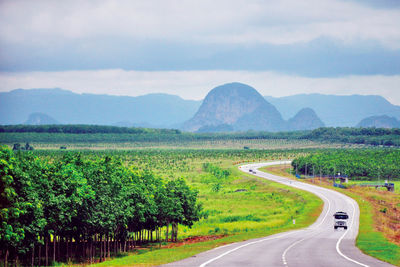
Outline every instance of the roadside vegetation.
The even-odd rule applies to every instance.
[[[208,216],[195,223],[191,229],[187,227],[181,227],[181,241],[175,244],[166,244],[160,249],[156,246],[150,246],[145,250],[139,250],[129,256],[118,258],[98,264],[104,266],[158,265],[183,259],[213,248],[231,243],[265,236],[285,231],[306,227],[316,220],[322,210],[322,201],[310,193],[294,189],[240,172],[231,162],[222,159],[206,164],[210,170],[210,163],[217,174],[221,171],[230,172],[229,176],[222,175],[218,178],[204,168],[203,164],[198,164],[195,170],[199,175],[192,175],[191,184],[200,191],[199,198]],[[217,191],[213,186],[217,181],[221,185]],[[296,219],[296,224],[293,224],[293,219]]]
[[[351,177],[351,180],[373,180],[377,179],[388,180],[400,180],[400,149],[359,150],[327,150],[315,152],[305,156],[298,157],[291,163],[297,173],[308,175],[328,175],[335,176],[339,174]]]
[[[364,145],[373,146],[400,146],[400,129],[366,128],[348,128],[344,127],[333,128],[326,127],[308,131],[278,132],[259,132],[251,131],[235,133],[190,133],[172,129],[159,129],[135,128],[108,126],[84,125],[42,125],[38,126],[28,125],[12,125],[8,126],[0,126],[0,143],[11,145],[18,142],[45,143],[68,145],[72,143],[100,144],[109,143],[142,143],[142,145],[157,143],[162,143],[166,145],[175,146],[184,143],[187,147],[191,143],[197,143],[204,144],[212,142],[231,141],[246,143],[251,140],[262,141],[281,140],[293,142],[307,142],[332,144],[333,143]]]
[[[1,259],[14,264],[18,262],[24,265],[53,263],[94,262],[105,261],[104,265],[114,265],[121,261],[128,265],[143,263],[152,265],[171,261],[224,244],[306,226],[310,224],[318,217],[322,202],[311,194],[297,190],[289,190],[282,186],[249,176],[240,172],[234,164],[248,160],[254,161],[279,159],[291,155],[295,151],[198,150],[74,151],[22,151],[14,152],[2,146],[2,192],[6,193],[6,198],[2,202]],[[182,212],[177,208],[182,203]],[[178,244],[186,244],[184,249]],[[161,263],[158,255],[163,255]],[[115,257],[116,262],[108,260]],[[296,217],[296,224],[291,223]]]
[[[84,158],[78,153],[65,155],[50,161],[42,159],[32,154],[14,153],[6,147],[0,146],[0,162],[1,166],[0,179],[1,196],[0,213],[1,219],[0,232],[1,256],[5,265],[11,260],[17,265],[48,265],[56,262],[83,261],[94,262],[95,258],[103,260],[112,254],[125,252],[144,242],[155,241],[160,242],[164,238],[160,235],[165,228],[165,241],[169,238],[176,242],[178,236],[178,224],[190,227],[202,217],[202,207],[197,201],[197,191],[190,189],[183,179],[165,181],[146,171],[133,167],[126,168],[116,157],[105,156],[88,159]]]
[[[348,189],[343,189],[332,186],[332,182],[325,178],[320,179],[317,175],[317,177],[302,179],[302,181],[326,187],[330,189],[336,190],[349,196],[356,200],[360,208],[360,223],[359,234],[356,241],[356,245],[365,253],[372,256],[400,267],[400,237],[399,233],[400,217],[400,195],[399,190],[400,186],[400,182],[395,182],[395,192],[388,192],[385,188],[365,187],[359,186],[366,183],[365,179],[361,180],[350,180],[349,184],[344,184]],[[278,175],[284,176],[293,179],[297,179],[294,174],[295,167],[281,165],[265,167],[263,170]],[[368,184],[382,184],[382,180],[375,180],[377,178],[369,177]]]
[[[398,178],[399,150],[395,148],[382,149],[387,140],[396,140],[400,135],[394,130],[339,128],[323,128],[306,132],[282,133],[262,133],[258,132],[201,134],[185,133],[175,130],[157,130],[153,129],[87,126],[58,126],[52,130],[43,126],[0,126],[0,142],[8,145],[9,149],[3,148],[1,193],[7,200],[1,202],[2,229],[0,233],[1,250],[0,258],[4,260],[7,254],[9,263],[24,263],[39,262],[66,263],[98,263],[102,265],[155,265],[175,261],[226,244],[308,226],[318,217],[322,208],[322,201],[312,194],[254,177],[238,171],[238,164],[293,159],[299,174],[331,175],[339,173],[356,177],[351,183]],[[380,191],[379,195],[371,194],[376,190],[356,187],[344,191],[359,201],[360,208],[367,203],[361,218],[360,234],[356,244],[368,254],[375,255],[365,244],[372,242],[389,250],[383,260],[398,264],[398,231],[392,225],[399,225],[399,195]],[[165,214],[162,199],[171,204],[171,199],[180,203],[190,202],[193,209],[186,216],[184,211]],[[289,165],[271,166],[268,170],[293,177],[288,171]],[[94,214],[102,214],[105,223],[95,220]],[[353,141],[354,136],[365,136],[364,142]],[[83,209],[87,203],[96,203],[93,209]],[[17,142],[23,150],[10,151]],[[167,215],[176,216],[176,220],[163,220]],[[193,197],[184,199],[180,190]],[[382,138],[376,145],[369,142],[377,138]],[[330,186],[331,182],[325,184],[322,178],[321,185]],[[108,199],[100,197],[106,191]]]

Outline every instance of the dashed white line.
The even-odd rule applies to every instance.
[[[302,239],[295,242],[285,249],[285,250],[282,255],[282,260],[284,265],[287,265],[286,255],[289,250],[296,245],[307,239],[311,238],[320,232],[316,232],[316,233],[308,237]],[[315,231],[316,231],[318,227],[322,225],[322,224],[325,220],[330,211],[331,207],[331,203],[329,200],[329,199],[322,195],[319,195],[322,197],[327,201],[328,205],[328,209],[325,214],[325,215],[319,224],[315,227]]]

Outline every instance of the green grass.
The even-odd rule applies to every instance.
[[[179,137],[168,139],[162,137],[158,138],[141,138],[133,134],[127,134],[123,133],[119,134],[93,133],[87,134],[41,133],[16,133],[0,132],[0,142],[12,147],[14,143],[21,143],[22,146],[28,141],[35,149],[48,150],[59,150],[61,146],[66,146],[68,150],[74,149],[83,150],[93,150],[97,149],[106,150],[152,149],[160,148],[187,149],[242,149],[245,147],[252,149],[290,149],[313,148],[331,148],[354,147],[360,147],[360,145],[337,143],[330,143],[301,139],[285,139],[267,138],[245,139],[226,138],[222,139],[217,138],[213,139],[180,138]]]
[[[388,241],[381,232],[376,231],[373,226],[373,213],[371,204],[368,201],[364,200],[362,196],[343,190],[337,190],[351,197],[356,200],[359,206],[360,210],[360,220],[359,233],[356,240],[356,245],[365,253],[383,261],[385,261],[400,267],[400,247]]]
[[[381,260],[395,265],[400,266],[400,248],[399,246],[388,241],[381,232],[376,231],[373,226],[373,209],[371,204],[360,195],[344,189],[335,188],[331,186],[323,186],[340,192],[356,200],[360,209],[360,220],[359,233],[356,240],[356,246],[362,250],[366,254]],[[262,169],[262,170],[271,172],[277,175],[281,175],[294,178],[294,176],[287,173],[285,174],[281,171],[271,170],[271,167],[267,167]],[[374,180],[372,181],[352,181],[348,184],[360,184],[367,183],[371,184],[380,183],[384,183],[384,180]],[[400,181],[389,181],[395,183],[395,191],[400,190]],[[382,190],[386,191],[386,187]]]
[[[344,185],[350,185],[348,186],[354,185],[371,184],[383,184],[385,183],[385,179],[380,179],[380,180],[362,181],[355,181],[353,180],[346,184]],[[400,181],[391,181],[390,179],[389,183],[394,183],[395,187],[395,191],[399,192],[400,190]],[[386,191],[388,189],[384,188],[381,188],[381,189]]]
[[[211,184],[217,181],[206,173],[194,174],[190,180],[191,184],[200,191],[200,199],[210,216],[194,224],[192,228],[180,226],[179,237],[184,238],[193,236],[220,235],[224,237],[215,240],[190,244],[178,247],[157,249],[158,246],[132,253],[128,256],[118,258],[98,264],[104,266],[147,265],[157,265],[180,260],[222,245],[270,235],[281,232],[305,227],[313,223],[318,217],[322,209],[323,203],[319,198],[310,193],[251,176],[241,172],[226,161],[219,164],[224,167],[230,166],[232,173],[231,177],[221,182],[221,189],[218,193],[211,190]],[[244,189],[244,192],[234,192],[239,189]],[[291,223],[296,218],[296,224]]]

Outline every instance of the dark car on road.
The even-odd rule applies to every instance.
[[[342,227],[343,228],[346,230],[347,230],[347,221],[349,217],[347,213],[345,212],[338,211],[333,215],[334,217],[334,228],[335,230]]]

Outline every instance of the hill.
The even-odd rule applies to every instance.
[[[291,96],[277,98],[266,96],[265,99],[275,106],[281,113],[284,119],[288,119],[294,116],[297,112],[303,108],[309,107],[313,109],[327,126],[344,126],[353,127],[363,119],[370,116],[387,115],[400,119],[400,106],[393,105],[384,98],[380,96],[373,95],[367,96],[355,95],[347,96],[312,94],[300,94]]]
[[[136,97],[88,94],[77,94],[70,91],[55,88],[57,89],[31,89],[27,90],[21,89],[14,90],[10,92],[0,93],[0,124],[20,124],[25,122],[30,114],[37,112],[46,114],[62,124],[93,124],[106,125],[160,127],[176,127],[193,116],[202,102],[200,101],[185,100],[175,95],[159,94],[152,94]]]
[[[285,123],[280,114],[275,107],[266,101],[253,87],[240,83],[229,83],[217,87],[211,90],[207,95],[196,114],[184,124],[183,129],[187,131],[199,131],[197,130],[221,125],[230,126],[235,130],[243,131],[251,129],[252,130],[277,131],[285,127]]]
[[[46,114],[42,113],[32,113],[31,115],[30,113],[28,120],[23,124],[30,125],[44,125],[55,124],[59,124],[55,119],[51,117]]]
[[[324,124],[315,112],[315,111],[310,108],[304,108],[298,112],[293,118],[289,119],[288,124],[289,129],[294,131],[301,130],[311,130],[316,129],[322,127],[324,127]]]
[[[381,115],[383,116],[372,116],[364,119],[357,124],[357,127],[366,127],[385,128],[400,128],[400,121],[393,117],[390,117],[386,115]]]

